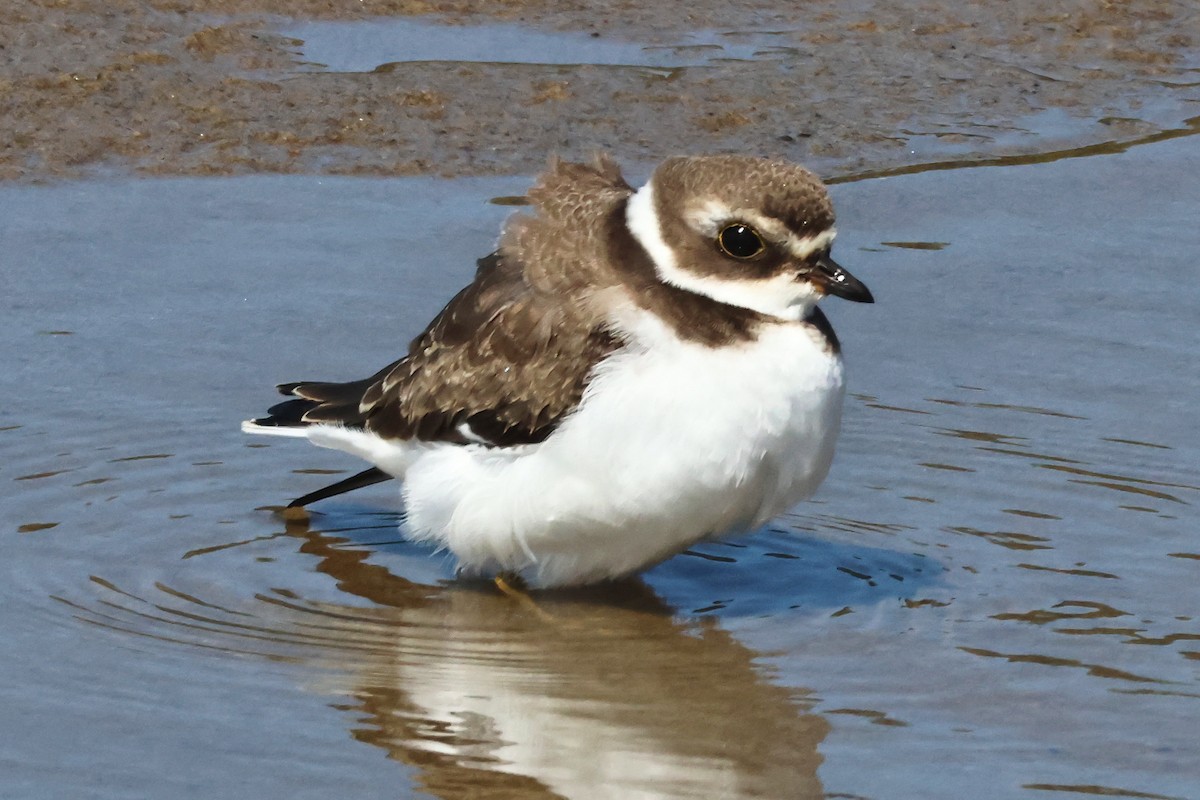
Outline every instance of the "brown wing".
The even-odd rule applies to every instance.
[[[476,280],[454,297],[410,347],[409,354],[369,378],[347,383],[299,382],[279,385],[279,391],[292,398],[269,408],[269,416],[254,421],[261,426],[301,426],[324,422],[366,429],[387,438],[480,443],[502,446],[543,441],[580,401],[593,366],[618,346],[617,341],[592,319],[582,306],[529,289],[520,270],[497,253],[481,260]]]
[[[616,342],[583,307],[561,297],[550,297],[529,287],[520,265],[496,252],[481,261],[475,281],[456,296],[411,345],[409,354],[363,392],[360,406],[366,428],[386,438],[416,438],[424,440],[483,441],[490,444],[505,445],[542,441],[579,402],[593,366],[616,347]]]
[[[612,284],[604,266],[606,225],[631,191],[612,162],[601,156],[591,165],[555,161],[529,193],[535,214],[509,220],[498,251],[480,260],[475,280],[455,296],[411,345],[408,355],[369,378],[351,383],[290,383],[278,388],[291,399],[273,407],[257,424],[291,426],[328,422],[363,428],[387,438],[477,442],[502,446],[543,441],[580,401],[593,367],[619,345],[605,329],[604,316],[594,301],[596,290]]]

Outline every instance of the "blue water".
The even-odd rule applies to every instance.
[[[361,467],[349,458],[294,442],[249,441],[236,425],[269,402],[272,382],[300,377],[356,378],[388,361],[471,274],[508,212],[487,199],[522,192],[528,178],[443,180],[271,177],[100,181],[0,188],[0,240],[5,242],[0,423],[0,539],[4,552],[0,598],[0,795],[18,797],[573,797],[1037,797],[1067,794],[1193,798],[1200,783],[1197,499],[1200,485],[1197,259],[1200,147],[1192,136],[1111,155],[1027,165],[942,171],[837,185],[838,259],[873,288],[876,306],[826,303],[850,364],[846,419],[834,470],[818,495],[747,539],[702,545],[619,587],[521,602],[455,579],[446,558],[400,539],[394,488],[384,485],[320,506],[307,522],[283,520],[271,507]]]

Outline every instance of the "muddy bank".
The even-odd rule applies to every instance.
[[[1176,126],[1200,113],[1200,11],[1190,2],[1026,2],[1019,11],[983,2],[912,7],[900,2],[718,3],[605,4],[512,2],[490,4],[491,17],[482,17],[460,2],[349,3],[260,1],[188,2],[77,2],[25,4],[0,11],[0,126],[8,135],[0,153],[0,176],[11,179],[77,175],[112,169],[161,174],[308,172],[355,174],[473,174],[530,172],[552,151],[575,157],[598,147],[617,151],[625,161],[646,162],[677,151],[744,151],[783,155],[839,171],[920,163],[938,158],[1018,153],[1133,138]],[[371,21],[413,13],[485,36],[477,27],[498,22],[650,45],[687,45],[694,32],[773,32],[776,44],[760,55],[672,69],[609,65],[430,61],[385,65],[379,71],[340,73],[304,65],[304,43],[278,33],[305,18]]]

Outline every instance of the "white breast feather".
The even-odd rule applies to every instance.
[[[812,493],[828,472],[840,423],[843,388],[842,359],[826,351],[822,337],[809,326],[790,323],[767,325],[754,342],[717,349],[680,340],[654,316],[642,312],[634,323],[640,344],[621,351],[600,365],[579,408],[542,444],[509,451],[451,445],[428,447],[407,465],[404,492],[411,535],[447,546],[468,571],[513,570],[544,586],[580,583],[627,574],[662,559],[703,538],[757,526]]]

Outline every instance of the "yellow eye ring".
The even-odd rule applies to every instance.
[[[752,227],[743,223],[733,223],[722,229],[716,239],[717,246],[722,252],[731,257],[740,260],[749,260],[761,254],[767,248],[760,234]]]

